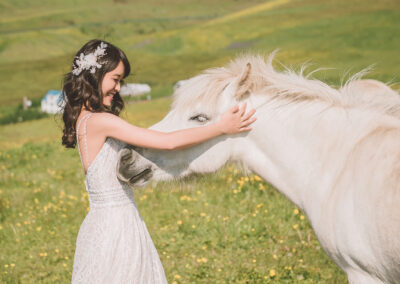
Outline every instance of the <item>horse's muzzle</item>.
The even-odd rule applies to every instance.
[[[151,179],[153,171],[152,163],[137,152],[135,147],[128,145],[129,146],[122,148],[118,154],[118,160],[116,169],[116,173],[119,180],[123,182],[127,183],[132,186],[143,186]]]

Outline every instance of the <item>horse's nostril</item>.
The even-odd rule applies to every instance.
[[[134,176],[129,179],[129,183],[132,185],[135,185],[138,181],[143,180],[145,181],[151,178],[152,174],[152,172],[151,168],[147,168],[140,173]]]
[[[127,165],[134,164],[135,161],[140,158],[140,155],[135,151],[131,149],[125,148],[126,149],[122,149],[119,154],[119,159],[122,164],[123,165]]]
[[[131,159],[132,157],[132,151],[131,151],[128,149],[122,149],[120,152],[119,157],[120,155],[120,160],[123,162],[125,162]]]

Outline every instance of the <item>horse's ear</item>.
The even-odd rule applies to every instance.
[[[245,94],[251,89],[252,85],[249,79],[249,77],[251,70],[251,64],[248,62],[242,72],[239,78],[239,80],[236,93],[235,94],[235,98],[238,100],[240,100],[243,96]]]
[[[251,68],[251,64],[247,63],[246,65],[239,76],[234,78],[234,80],[227,85],[224,90],[222,94],[222,97],[226,97],[229,101],[232,97],[233,98],[240,100],[243,96],[251,87],[249,76]]]

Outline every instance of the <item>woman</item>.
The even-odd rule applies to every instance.
[[[63,117],[65,126],[63,131],[62,144],[69,148],[74,148],[77,143],[86,177],[85,182],[89,195],[90,209],[81,226],[77,238],[72,277],[72,283],[167,283],[164,271],[158,255],[144,222],[138,212],[131,187],[117,179],[116,170],[118,151],[128,144],[148,148],[170,150],[191,146],[222,134],[231,134],[250,130],[249,125],[255,121],[253,110],[245,114],[246,104],[240,109],[236,106],[225,113],[217,123],[195,128],[166,133],[133,126],[118,116],[124,105],[119,93],[122,82],[130,73],[130,64],[123,51],[109,43],[99,40],[90,40],[76,54],[71,72],[65,76],[63,90],[65,95]]]

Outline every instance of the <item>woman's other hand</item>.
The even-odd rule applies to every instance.
[[[253,123],[257,119],[254,117],[252,117],[257,110],[253,109],[246,114],[246,109],[247,103],[245,102],[240,109],[237,105],[226,112],[222,116],[218,124],[220,125],[221,129],[224,134],[233,134],[248,131],[252,129],[249,125]]]

